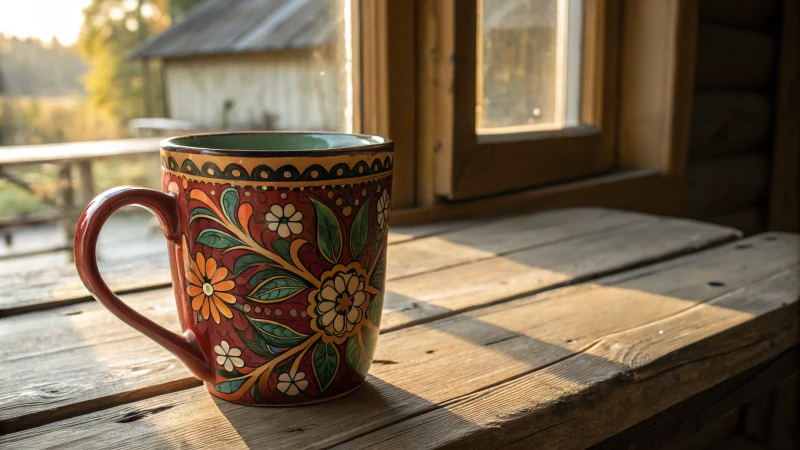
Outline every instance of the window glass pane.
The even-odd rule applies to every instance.
[[[582,25],[582,2],[578,0],[483,0],[479,2],[478,21],[478,38],[477,99],[476,118],[479,133],[500,133],[559,128],[579,124],[581,31]]]

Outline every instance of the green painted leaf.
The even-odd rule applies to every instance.
[[[386,258],[382,257],[378,262],[372,274],[370,281],[370,285],[381,291],[384,289],[384,284],[385,280],[384,275],[386,262]]]
[[[335,265],[341,257],[342,247],[342,234],[339,222],[334,213],[324,204],[312,198],[310,198],[315,208],[317,229],[317,242],[319,250],[326,259]]]
[[[270,259],[260,255],[252,254],[247,254],[240,257],[234,262],[233,273],[237,276],[246,270],[250,267],[255,264],[277,264]]]
[[[208,227],[199,234],[196,242],[206,245],[213,248],[224,249],[236,246],[243,245],[239,240],[222,231]]]
[[[251,277],[248,282],[250,284],[255,287],[262,283],[266,280],[278,276],[286,276],[295,277],[292,273],[281,268],[265,268],[265,269],[255,272]]]
[[[263,339],[259,333],[254,333],[254,339],[250,340],[245,337],[244,333],[237,330],[235,330],[244,344],[253,352],[258,355],[264,357],[273,357],[285,351],[285,349],[280,349],[269,345],[265,339]]]
[[[356,215],[353,222],[350,235],[350,248],[352,259],[358,259],[366,244],[369,230],[369,208],[371,196],[366,199]]]
[[[273,246],[274,251],[285,261],[290,264],[294,265],[291,258],[290,249],[290,244],[284,239],[278,239],[274,241]]]
[[[275,403],[271,402],[262,396],[258,388],[258,383],[256,383],[252,388],[253,393],[253,397],[256,404],[273,404]]]
[[[189,222],[193,221],[200,218],[206,218],[204,216],[209,216],[214,218],[218,218],[213,212],[205,208],[199,207],[192,210],[189,215]]]
[[[226,216],[233,224],[240,228],[236,215],[236,211],[239,201],[239,194],[235,188],[226,188],[220,196],[221,205]]]
[[[339,352],[334,344],[328,344],[320,341],[314,349],[312,357],[312,366],[315,376],[316,381],[320,391],[325,391],[335,377],[338,370],[339,362]]]
[[[262,338],[267,344],[277,348],[269,350],[280,352],[284,349],[293,347],[303,342],[309,336],[298,332],[284,325],[264,319],[248,319],[261,339]]]
[[[367,309],[366,314],[368,318],[375,326],[379,327],[380,323],[382,309],[383,303],[383,293],[379,292],[372,299]]]
[[[228,394],[235,392],[243,385],[246,380],[245,378],[242,379],[223,382],[218,384],[214,387],[217,391]]]
[[[305,282],[287,274],[289,273],[282,270],[283,274],[273,276],[266,279],[256,286],[252,292],[248,294],[247,298],[254,301],[264,303],[273,303],[282,301],[292,297],[307,287]]]
[[[357,336],[352,336],[347,340],[346,359],[350,368],[365,377],[370,366],[370,361],[363,356],[358,343]]]

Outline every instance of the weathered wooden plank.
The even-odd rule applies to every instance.
[[[542,245],[495,257],[416,276],[397,279],[388,283],[382,326],[383,331],[395,330],[538,291],[592,278],[700,249],[733,239],[738,235],[729,229],[683,220],[626,214],[618,217],[635,217],[634,221],[618,226],[602,227],[594,233],[578,234],[567,240],[559,230],[540,226],[542,236],[550,234],[553,239],[546,245],[534,239],[534,231],[526,228],[518,234]],[[3,373],[4,378],[13,379],[22,376],[26,381],[0,395],[0,423],[10,427],[29,426],[76,414],[75,404],[81,404],[89,410],[105,405],[119,404],[137,396],[140,389],[146,397],[175,389],[175,383],[196,383],[184,368],[165,351],[120,323],[97,304],[91,303],[58,310],[37,312],[0,320],[0,356],[9,362],[37,357],[45,365],[59,368],[60,380],[54,385],[52,374],[42,371],[31,373]],[[127,297],[131,306],[169,327],[178,329],[170,288]],[[488,236],[483,248],[496,250],[502,241],[486,229]],[[520,226],[531,225],[531,218],[517,218],[515,223]],[[564,223],[563,230],[575,230],[574,225]],[[598,224],[612,219],[593,217]],[[45,394],[48,400],[30,400]],[[108,374],[112,366],[115,375],[109,379]],[[504,233],[515,234],[509,229],[503,229]]]
[[[73,265],[69,264],[41,269],[14,272],[0,280],[0,317],[8,316],[43,309],[90,301],[93,299],[81,282]],[[169,270],[169,264],[166,251],[130,258],[100,262],[101,269],[108,284],[118,293],[125,294],[151,289],[170,286],[172,281]],[[390,246],[465,228],[481,222],[474,220],[463,220],[426,225],[398,227],[393,227],[388,239]],[[605,214],[597,210],[595,214]]]
[[[800,341],[800,324],[796,319],[800,289],[800,267],[796,266],[766,279],[649,324],[603,338],[584,351],[546,368],[447,403],[443,407],[347,443],[347,448],[434,448],[444,446],[451,448],[496,448],[502,445],[511,448],[585,448],[793,347]]]
[[[89,160],[95,160],[101,158],[124,157],[158,153],[161,138],[139,138],[135,139],[127,139],[85,142],[76,142],[56,144],[12,146],[4,148],[0,155],[0,166],[5,166],[48,163],[68,161]]]
[[[744,372],[665,410],[593,447],[594,450],[636,448],[673,448],[677,449],[690,448],[694,449],[707,448],[711,445],[732,434],[738,424],[742,405],[755,399],[800,370],[800,348],[794,347],[781,355]]]
[[[776,70],[777,46],[775,38],[767,34],[709,25],[700,25],[698,32],[698,40],[695,87],[699,90],[708,89],[747,89],[762,88],[774,82]]]
[[[702,23],[722,25],[736,28],[753,29],[764,29],[772,26],[779,10],[780,0],[700,0],[698,4],[699,10],[699,17]]]
[[[775,135],[772,154],[772,176],[770,206],[770,229],[796,232],[800,231],[800,52],[800,2],[796,0],[785,0],[783,4],[781,45],[779,66]]]
[[[705,93],[701,92],[694,95],[692,112],[689,151],[689,158],[695,159],[756,150],[768,147],[770,137],[773,128],[771,103],[767,95],[752,93]]]
[[[157,445],[161,447],[200,445],[209,446],[246,444],[255,447],[325,447],[359,438],[370,439],[381,431],[413,423],[421,430],[438,430],[424,445],[432,445],[474,432],[473,426],[485,431],[476,415],[450,413],[460,405],[492,396],[493,388],[535,376],[540,377],[517,396],[500,396],[505,400],[487,402],[484,417],[499,415],[509,422],[525,416],[513,412],[518,405],[560,408],[551,402],[537,400],[564,398],[566,385],[573,393],[606,379],[608,366],[617,370],[624,366],[639,387],[678,366],[692,369],[678,374],[687,378],[698,369],[693,361],[711,361],[702,367],[714,384],[719,382],[718,366],[724,372],[740,359],[732,357],[727,365],[714,356],[716,350],[739,352],[728,348],[687,346],[749,321],[766,311],[797,302],[798,237],[771,233],[610,277],[593,284],[569,287],[484,308],[382,335],[368,384],[353,395],[311,408],[253,409],[213,400],[198,387],[0,437],[0,444],[35,447],[45,442],[86,446]],[[125,414],[146,415],[148,410],[155,414],[132,424],[115,423]],[[756,345],[742,361],[753,361],[759,354],[768,357],[770,351]],[[411,427],[391,436],[393,443],[423,442],[415,440],[398,442],[417,428]],[[746,334],[748,339],[776,332],[767,322],[758,334]],[[429,414],[443,414],[447,420],[419,421],[418,417],[430,418]],[[739,298],[736,309],[726,307],[731,298]],[[693,388],[703,383],[704,376],[689,383]],[[698,305],[712,300],[720,305]],[[572,403],[563,410],[577,411]],[[509,440],[492,440],[493,446]],[[796,290],[787,294],[782,287]],[[628,427],[622,420],[617,426]]]
[[[687,167],[686,213],[690,217],[701,219],[708,219],[757,205],[767,194],[769,174],[769,164],[766,156],[759,154],[748,154],[744,155],[716,158],[708,160],[691,162]]]

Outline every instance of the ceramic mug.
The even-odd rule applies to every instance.
[[[101,194],[88,205],[79,220],[75,243],[75,260],[81,279],[94,297],[123,321],[157,342],[178,357],[214,396],[236,403],[263,406],[307,404],[340,397],[356,389],[364,381],[375,349],[382,310],[393,162],[393,143],[380,137],[329,133],[289,133],[255,132],[198,135],[162,140],[163,192],[137,187],[118,187]],[[110,290],[99,274],[96,258],[96,243],[102,225],[114,211],[129,204],[149,208],[159,219],[167,239],[175,297],[183,335],[169,331],[134,311]]]

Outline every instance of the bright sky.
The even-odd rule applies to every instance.
[[[82,9],[89,4],[92,0],[0,0],[0,33],[21,37],[34,37],[48,41],[55,35],[62,44],[69,44],[75,42],[78,36],[83,17]]]

